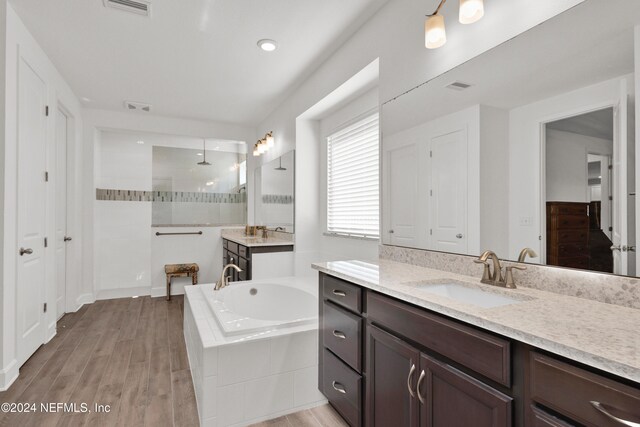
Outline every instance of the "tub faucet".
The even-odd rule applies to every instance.
[[[502,269],[499,258],[497,256],[493,251],[488,250],[483,252],[480,257],[476,260],[474,260],[475,263],[484,264],[484,268],[483,275],[481,282],[482,283],[500,286],[505,286],[504,280],[502,276]],[[491,259],[493,264],[493,272],[491,272],[488,260]]]
[[[221,289],[229,285],[228,279],[229,281],[230,276],[226,276],[226,271],[230,268],[234,268],[237,272],[241,272],[243,271],[239,267],[234,264],[228,264],[223,268],[220,279],[216,282],[214,289],[216,291]]]

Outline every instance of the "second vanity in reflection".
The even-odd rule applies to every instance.
[[[240,230],[224,231],[222,235],[223,243],[223,254],[222,265],[234,264],[243,271],[232,270],[229,282],[251,280],[254,278],[254,259],[256,255],[261,254],[292,253],[294,247],[291,235],[284,237],[275,237],[245,236]],[[283,273],[283,277],[291,274]]]
[[[509,289],[483,285],[469,278],[404,264],[381,260],[377,262],[346,261],[313,265],[320,271],[319,385],[328,400],[351,426],[431,426],[435,427],[478,426],[636,426],[640,419],[640,365],[634,355],[638,345],[635,329],[640,320],[636,310],[528,289]],[[615,326],[605,322],[618,314]],[[575,308],[587,304],[588,310],[579,312]]]

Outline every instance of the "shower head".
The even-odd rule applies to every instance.
[[[197,165],[205,166],[209,166],[212,164],[208,162],[206,160],[206,141],[207,140],[203,139],[203,161],[197,163]]]
[[[283,171],[288,170],[286,168],[282,167],[282,157],[280,157],[279,167],[274,168],[274,170],[281,171]]]

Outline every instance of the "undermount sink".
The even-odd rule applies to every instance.
[[[420,290],[454,300],[462,303],[469,304],[485,308],[491,308],[503,306],[522,302],[522,299],[513,298],[502,294],[491,292],[454,282],[452,283],[424,283],[417,286]]]

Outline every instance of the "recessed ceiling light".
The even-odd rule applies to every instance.
[[[143,140],[139,140],[138,139],[137,144],[143,145],[145,142]]]
[[[92,101],[90,98],[86,97],[82,97],[81,100],[82,101],[86,103],[88,103]]]
[[[276,41],[269,39],[263,39],[258,41],[257,45],[263,50],[269,52],[276,50],[277,46],[277,45]]]

